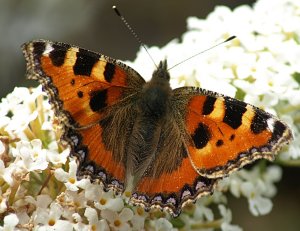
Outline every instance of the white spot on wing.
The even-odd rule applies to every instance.
[[[79,142],[78,137],[76,135],[72,135],[74,136],[71,136],[71,138],[75,146],[77,146]]]
[[[47,43],[49,44],[46,44],[45,51],[44,50],[43,54],[48,54],[54,49],[51,44]]]
[[[181,198],[185,198],[186,196],[190,196],[191,194],[191,192],[189,190],[185,190],[182,194]]]
[[[198,190],[202,188],[203,187],[205,187],[205,184],[203,183],[204,182],[198,181],[196,185],[196,190]]]
[[[267,124],[270,131],[273,132],[274,130],[274,126],[275,122],[273,118],[269,118],[268,120],[267,118]]]

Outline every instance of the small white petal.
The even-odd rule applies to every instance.
[[[122,199],[123,198],[118,197],[117,198],[111,199],[109,200],[107,204],[107,208],[117,212],[117,211],[121,211],[124,207],[124,203]]]
[[[67,181],[69,177],[69,174],[62,169],[56,169],[54,172],[55,178],[60,181],[63,182]]]
[[[96,210],[92,208],[86,208],[84,215],[87,219],[89,222],[89,224],[95,224],[98,220],[98,215]]]
[[[4,230],[7,231],[14,230],[15,226],[19,223],[19,220],[16,214],[10,214],[4,217]]]
[[[0,155],[4,153],[5,149],[5,147],[3,143],[2,142],[1,140],[0,142]]]
[[[131,220],[133,216],[134,215],[132,210],[128,208],[124,208],[119,215],[120,219],[120,220],[125,222]]]
[[[221,226],[221,230],[224,231],[242,231],[243,229],[236,225],[232,225],[227,223],[222,223]]]
[[[258,196],[253,198],[248,199],[249,204],[249,208],[252,214],[256,216],[268,214],[272,209],[273,205],[270,199],[261,197],[262,196]]]
[[[117,213],[107,209],[103,210],[101,212],[102,219],[103,218],[107,220],[111,223],[113,223],[116,218],[118,217]]]

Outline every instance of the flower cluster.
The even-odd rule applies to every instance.
[[[156,210],[146,212],[141,208],[128,205],[128,197],[115,195],[111,191],[105,192],[101,186],[86,179],[78,180],[76,176],[77,166],[74,160],[69,157],[69,148],[58,143],[61,131],[41,87],[33,89],[17,88],[0,102],[0,230],[25,230],[29,229],[50,230],[159,230],[209,230],[220,229],[224,231],[240,231],[241,227],[231,224],[233,214],[227,204],[227,194],[247,198],[250,212],[256,216],[267,214],[272,210],[272,198],[276,193],[275,183],[280,180],[282,172],[280,166],[267,166],[264,161],[249,170],[242,170],[234,173],[220,182],[214,194],[200,199],[194,204],[186,206],[180,216],[174,219],[167,214]],[[288,123],[293,130],[295,141],[278,157],[278,163],[297,165],[300,159],[300,96],[300,62],[298,58],[300,54],[300,6],[297,0],[273,0],[271,9],[268,0],[259,0],[254,7],[241,6],[232,11],[228,7],[219,6],[204,20],[193,18],[188,18],[188,30],[182,37],[181,42],[174,40],[162,48],[151,47],[149,51],[155,60],[167,58],[170,67],[199,51],[207,48],[212,41],[225,39],[231,35],[237,35],[237,39],[229,43],[183,63],[171,70],[171,83],[173,87],[188,85],[198,86],[235,97],[260,107],[280,117]],[[143,49],[131,65],[145,77],[150,77],[153,69],[151,62]]]

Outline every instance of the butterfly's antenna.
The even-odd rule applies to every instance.
[[[141,40],[139,37],[127,21],[124,17],[120,12],[116,6],[112,6],[112,8],[115,12],[120,18],[124,24],[135,38],[138,42],[145,50],[156,67],[157,69],[157,66],[154,60],[148,51],[148,50],[145,45]]]
[[[180,62],[168,69],[169,70],[170,70],[179,65],[199,55],[216,47],[220,45],[228,42],[236,38],[236,36],[232,36],[230,37],[225,40],[202,51],[193,55],[188,58],[183,60],[183,61]]]

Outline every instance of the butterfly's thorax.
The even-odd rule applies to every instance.
[[[132,134],[130,138],[127,150],[127,181],[134,181],[126,184],[130,184],[132,188],[143,175],[151,163],[155,156],[160,137],[162,124],[170,110],[170,98],[172,94],[172,90],[169,83],[169,74],[166,68],[166,63],[160,63],[159,67],[153,74],[152,79],[143,86],[137,105],[137,117],[134,123]],[[129,180],[130,177],[134,175],[134,179]]]
[[[166,61],[160,63],[158,67],[154,72],[151,80],[144,85],[141,94],[140,99],[138,105],[141,115],[151,118],[148,119],[161,119],[166,113],[168,108],[169,98],[173,90],[170,87],[169,80],[170,78],[169,73],[167,70],[167,65]]]
[[[169,84],[164,82],[156,81],[152,81],[150,82],[145,84],[145,86],[142,92],[141,93],[141,97],[138,105],[141,115],[155,119],[159,119],[164,116],[167,110],[169,99],[171,92],[171,90]]]

